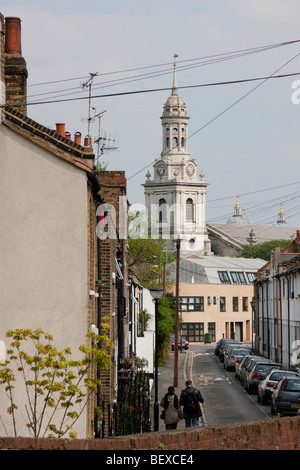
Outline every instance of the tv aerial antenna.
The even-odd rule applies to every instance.
[[[106,131],[101,137],[101,127],[100,125],[102,116],[108,110],[105,110],[95,114],[92,119],[98,119],[98,134],[96,138],[95,137],[94,142],[97,146],[96,163],[97,164],[101,156],[104,152],[106,150],[117,150],[118,148],[119,147],[115,147],[115,136],[114,139],[108,138],[106,136]],[[96,113],[96,109],[93,107],[92,108]]]
[[[89,92],[88,109],[88,118],[83,118],[83,120],[88,122],[88,131],[87,133],[89,137],[90,135],[90,125],[94,118],[91,118],[91,94],[93,81],[94,77],[98,75],[98,73],[90,73],[90,77],[86,82],[82,84],[83,88],[88,88]]]

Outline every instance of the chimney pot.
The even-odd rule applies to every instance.
[[[71,133],[67,131],[65,133],[65,137],[70,140],[71,140]]]
[[[56,123],[56,132],[60,135],[64,137],[65,137],[65,123]]]
[[[81,134],[80,132],[76,132],[74,135],[74,139],[76,144],[81,145]]]
[[[21,54],[21,22],[20,18],[16,17],[5,17],[5,26],[6,30],[5,35],[5,52],[8,54]]]
[[[92,141],[91,136],[87,135],[84,140],[84,146],[87,147],[92,147]]]

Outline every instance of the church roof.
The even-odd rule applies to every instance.
[[[290,240],[294,239],[297,233],[298,227],[295,227],[287,225],[261,225],[239,224],[223,224],[207,223],[207,229],[215,234],[217,233],[221,238],[223,236],[230,239],[238,244],[246,245],[250,244],[247,240],[252,229],[256,239],[256,243],[261,243],[273,240]]]

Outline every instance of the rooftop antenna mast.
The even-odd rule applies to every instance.
[[[113,146],[110,146],[111,138],[107,139],[105,135],[107,134],[105,132],[103,137],[102,135],[101,137],[101,131],[100,124],[103,114],[108,111],[106,110],[103,111],[98,113],[94,115],[95,116],[91,119],[93,120],[98,117],[98,134],[97,138],[94,139],[94,143],[97,144],[96,166],[98,164],[99,160],[99,159],[104,152],[104,148],[106,150],[117,150],[117,147],[114,146],[115,140],[114,138],[113,142]],[[109,146],[106,146],[106,141],[108,140],[109,142]],[[97,110],[93,107],[91,108],[95,111]]]
[[[85,88],[88,87],[89,89],[89,93],[88,118],[87,120],[88,124],[88,134],[90,137],[90,124],[92,120],[91,115],[91,93],[92,85],[94,77],[98,75],[98,73],[90,73],[90,78],[82,85],[84,89]]]

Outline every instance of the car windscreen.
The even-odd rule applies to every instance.
[[[271,368],[276,366],[268,363],[264,363],[266,364],[257,364],[255,368],[255,371],[262,372],[266,372]]]
[[[269,380],[279,381],[282,377],[290,376],[294,376],[296,375],[292,372],[287,372],[275,371],[277,372],[272,372],[269,377]]]
[[[232,356],[233,355],[237,355],[244,356],[249,354],[249,351],[247,350],[238,349],[231,351]]]
[[[287,381],[285,389],[287,391],[291,391],[300,392],[300,380],[295,380],[291,379]]]

